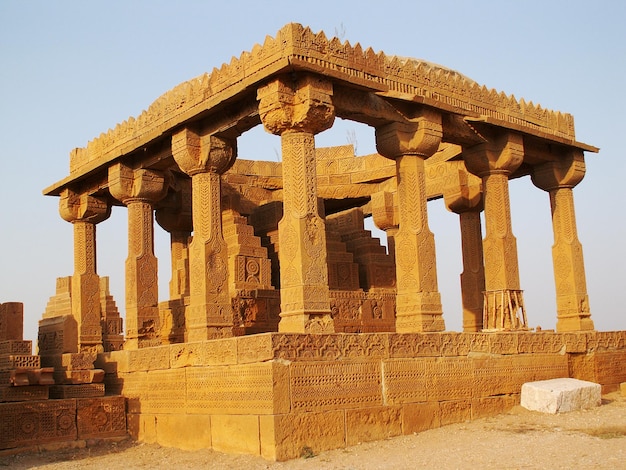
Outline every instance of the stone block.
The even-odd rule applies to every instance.
[[[76,416],[76,400],[45,400],[41,401],[20,403],[8,403],[0,404],[0,417],[0,449],[32,446],[50,442],[74,440],[77,438]]]
[[[278,338],[271,333],[243,336],[237,338],[237,362],[241,364],[265,361],[274,359],[274,341]]]
[[[471,401],[471,420],[484,417],[494,416],[508,411],[519,403],[519,396],[515,395],[502,395],[500,396],[482,398],[476,398]]]
[[[19,341],[23,340],[23,304],[19,302],[8,302],[0,304],[0,341],[6,341],[10,340]]]
[[[149,444],[153,444],[157,442],[157,433],[156,429],[157,421],[157,416],[145,413],[131,413],[130,409],[127,418],[128,432],[132,439]]]
[[[528,410],[555,414],[561,412],[567,412],[582,409],[588,409],[601,405],[601,386],[595,383],[568,378],[555,379],[526,383],[522,385],[521,394],[521,405]]]
[[[620,392],[622,397],[626,397],[626,382],[624,382],[620,384]]]
[[[17,354],[15,355],[11,355],[0,357],[0,370],[8,370],[20,368],[25,369],[37,369],[41,367],[41,361],[39,356],[33,355],[27,355]]]
[[[363,409],[356,409],[346,410],[346,445],[350,446],[365,442],[384,439],[402,434],[402,409],[398,406],[382,407]]]
[[[237,338],[228,338],[226,339],[199,342],[171,344],[169,347],[170,360],[170,367],[175,368],[194,366],[228,365],[237,363]]]
[[[50,398],[57,399],[86,398],[103,397],[105,394],[105,388],[103,383],[97,383],[93,384],[85,384],[63,385],[55,385],[50,387]]]
[[[186,368],[186,381],[187,385],[186,406],[187,413],[204,414],[269,414],[288,413],[290,408],[289,397],[289,366],[276,362],[264,362],[266,363],[229,366],[197,367]]]
[[[382,406],[381,361],[363,362],[348,362],[328,361],[326,362],[298,362],[290,364],[290,377],[291,409],[295,411],[316,411],[358,407],[359,408]]]
[[[406,435],[409,434],[436,428],[441,426],[439,402],[425,402],[423,403],[411,403],[402,405],[402,433]]]
[[[75,318],[71,315],[56,316],[58,317],[44,318],[39,321],[38,340],[38,354],[43,355],[57,355],[67,353],[78,353],[78,326]]]
[[[626,364],[626,350],[611,351],[599,352],[594,354],[595,378],[594,382],[602,384],[604,392],[615,391],[619,389],[619,384],[626,381],[626,367],[623,366]]]
[[[99,383],[103,382],[104,377],[105,373],[103,369],[91,369],[87,370],[76,370],[60,371],[60,375],[63,377],[61,383],[70,384],[84,384]]]
[[[77,412],[77,431],[79,439],[96,439],[114,437],[123,437],[127,435],[126,412],[125,397],[103,397],[101,398],[80,398],[76,400]]]
[[[160,414],[155,416],[156,441],[159,445],[167,447],[173,447],[187,451],[193,451],[201,449],[208,449],[212,447],[211,436],[211,416],[207,415],[171,414]],[[231,436],[232,438],[237,439],[237,436]]]
[[[11,402],[28,401],[47,400],[49,396],[49,390],[48,386],[40,385],[33,385],[21,387],[16,387],[8,385],[10,386],[0,386],[0,402]]]
[[[143,371],[166,370],[170,368],[170,348],[169,344],[164,346],[148,347],[128,351],[128,371]]]
[[[2,340],[0,343],[0,356],[15,354],[28,355],[32,355],[32,341],[28,340]]]
[[[343,411],[330,411],[327,412],[293,413],[282,415],[268,415],[259,417],[260,428],[261,456],[268,460],[281,461],[298,458],[305,454],[311,453],[316,454],[322,451],[345,447],[345,417]]]
[[[105,370],[105,374],[113,374],[129,372],[129,351],[122,350],[120,351],[112,351],[98,354],[96,361],[94,363],[94,367]]]
[[[439,403],[440,407],[440,415],[441,425],[445,426],[450,424],[469,421],[471,418],[471,400],[459,400],[457,401],[444,401]]]
[[[213,449],[220,452],[231,453],[242,453],[256,455],[260,455],[260,446],[259,417],[256,415],[213,415],[211,418],[211,440]]]
[[[186,401],[185,388],[185,369],[171,369],[169,370],[156,370],[147,372],[139,390],[138,398],[141,412],[154,413],[154,414],[165,413],[184,413]],[[124,388],[124,395],[131,397],[126,392],[126,388]]]

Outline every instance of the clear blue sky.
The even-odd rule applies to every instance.
[[[72,228],[58,215],[58,199],[42,196],[41,190],[69,174],[69,152],[131,116],[136,116],[159,96],[181,82],[210,71],[278,31],[287,22],[298,22],[387,54],[420,58],[452,68],[487,86],[574,115],[578,140],[600,147],[600,154],[587,154],[587,176],[575,190],[579,237],[583,244],[592,317],[599,330],[626,329],[626,313],[617,294],[626,290],[626,220],[621,204],[626,162],[622,137],[626,130],[626,31],[626,2],[605,0],[441,1],[251,1],[56,1],[0,0],[0,269],[0,302],[17,301],[25,302],[25,339],[36,339],[37,322],[55,288],[55,279],[73,272]],[[552,234],[548,196],[526,178],[511,183],[513,225],[519,248],[521,282],[525,295],[530,326],[554,327],[556,313],[551,255]],[[429,219],[437,242],[439,283],[448,330],[461,330],[459,279],[461,269],[458,218],[437,201],[429,203]],[[124,305],[124,261],[127,250],[125,209],[115,209],[111,218],[98,226],[98,274],[110,276],[112,292],[122,312]],[[319,136],[318,146],[346,144],[349,132],[356,131],[359,154],[374,152],[373,131],[349,122]],[[241,138],[239,155],[244,158],[275,159],[280,142],[257,128]],[[169,275],[168,236],[156,225],[157,254],[160,260],[161,300],[166,300]]]

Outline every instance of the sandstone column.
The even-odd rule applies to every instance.
[[[583,151],[574,150],[567,153],[564,158],[542,164],[533,168],[532,179],[537,187],[549,192],[553,224],[554,240],[552,251],[557,301],[557,331],[561,332],[568,331],[593,330],[594,326],[589,309],[582,246],[578,239],[575,215],[573,189],[584,177],[585,169]]]
[[[167,188],[164,176],[158,172],[145,169],[133,169],[121,163],[109,167],[109,190],[112,196],[126,205],[128,213],[128,256],[126,262],[126,334],[125,349],[136,349],[160,344],[159,334],[160,326],[158,307],[158,263],[154,254],[153,225],[153,204],[165,196]]]
[[[480,213],[483,209],[482,198],[482,189],[480,184],[471,185],[467,180],[467,174],[461,174],[457,185],[444,187],[444,200],[448,209],[453,212],[459,214],[461,237],[463,268],[460,278],[463,312],[463,332],[477,332],[483,329],[483,292],[485,288],[485,278],[483,257],[482,232]]]
[[[280,249],[279,253],[281,296],[281,318],[278,331],[285,332],[318,333],[334,332],[330,309],[327,263],[325,221],[318,208],[315,151],[315,134],[330,128],[334,121],[334,108],[332,104],[332,84],[322,79],[304,76],[295,81],[286,76],[269,83],[258,90],[259,112],[264,126],[269,132],[281,136],[283,183],[283,216],[279,224]]]
[[[511,133],[496,136],[487,142],[463,149],[463,157],[469,171],[482,178],[485,213],[486,236],[483,242],[485,262],[485,308],[491,323],[482,327],[486,329],[515,329],[525,325],[517,325],[516,312],[523,307],[523,300],[521,295],[516,240],[512,232],[508,183],[508,177],[522,164],[524,153],[522,135]]]
[[[441,116],[434,111],[424,109],[420,115],[406,122],[392,122],[376,129],[376,142],[378,151],[382,156],[396,160],[399,227],[395,240],[397,290],[396,311],[396,332],[442,331],[445,329],[441,301],[437,283],[435,243],[434,236],[428,227],[427,200],[425,185],[424,160],[433,155],[438,149],[442,136]]]
[[[389,255],[393,258],[395,264],[395,239],[398,229],[398,224],[393,192],[381,191],[371,195],[372,220],[377,228],[385,232],[387,239],[387,247]]]
[[[189,240],[193,229],[192,212],[192,202],[191,185],[189,181],[181,181],[177,178],[174,184],[176,188],[171,204],[161,208],[155,212],[157,223],[170,234],[171,262],[171,279],[169,284],[170,300],[181,299],[189,295],[190,291],[189,284]]]
[[[233,336],[233,317],[228,288],[228,253],[222,230],[221,199],[221,182],[220,175],[232,165],[236,156],[236,142],[214,135],[200,135],[191,129],[185,128],[172,135],[172,153],[179,167],[192,178],[192,201],[193,237],[189,247],[190,281],[190,304],[186,312],[187,341],[197,341],[221,337]]]
[[[100,279],[97,273],[96,264],[96,224],[108,218],[111,212],[110,206],[104,201],[86,194],[77,194],[66,188],[61,195],[59,211],[63,219],[73,224],[74,238],[74,272],[71,278],[71,310],[78,327],[78,353],[92,350],[103,352],[100,295]]]

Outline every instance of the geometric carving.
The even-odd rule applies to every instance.
[[[18,302],[8,302],[0,304],[0,341],[12,340],[21,341],[23,338],[23,304]]]
[[[187,369],[187,382],[186,409],[188,413],[229,414],[276,414],[289,412],[288,383],[288,367],[282,364],[270,362],[247,365],[214,367],[192,367]]]
[[[78,439],[97,439],[109,437],[123,437],[127,435],[126,426],[126,412],[125,399],[122,397],[105,397],[96,399],[77,399],[77,423]]]
[[[380,362],[316,363],[293,363],[290,368],[290,384],[292,407],[293,411],[318,411],[347,408],[381,406],[382,402],[381,366]]]
[[[22,403],[0,404],[0,414],[3,418],[0,422],[0,449],[19,447],[63,440],[73,440],[77,439],[76,414],[76,400],[55,400],[53,401],[43,401],[32,403]]]

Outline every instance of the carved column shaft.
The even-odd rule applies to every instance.
[[[508,184],[508,175],[503,173],[495,173],[483,177],[485,208],[485,224],[486,234],[484,242],[486,277],[486,290],[490,291],[511,289],[520,290],[520,285],[516,239],[512,230]]]
[[[459,214],[463,268],[460,278],[463,310],[463,332],[474,332],[481,331],[483,327],[483,302],[485,287],[485,281],[481,218],[480,213],[483,209],[482,186],[479,179],[465,171],[460,171],[455,174],[455,179],[448,183],[444,189],[444,198],[447,208],[451,211]]]
[[[489,141],[463,150],[464,161],[469,171],[482,178],[486,235],[483,244],[485,262],[485,285],[484,312],[490,323],[482,326],[487,329],[513,329],[526,328],[525,312],[520,284],[516,239],[512,230],[508,184],[509,175],[516,170],[523,161],[524,156],[523,139],[521,135],[510,133],[498,134],[486,132]]]
[[[280,255],[281,319],[278,331],[287,332],[316,333],[333,332],[335,328],[331,317],[328,281],[325,223],[318,210],[316,179],[315,144],[314,135],[332,126],[334,119],[334,108],[332,104],[332,84],[320,78],[304,75],[294,80],[290,77],[283,77],[268,84],[258,90],[260,117],[267,131],[281,136],[283,175],[283,217],[279,223]]]
[[[583,179],[585,170],[583,152],[575,151],[567,154],[557,161],[549,162],[534,168],[532,178],[535,185],[549,192],[553,226],[554,240],[552,251],[557,303],[557,331],[593,330],[594,326],[591,317],[587,292],[582,246],[578,238],[575,215],[573,188]]]
[[[160,326],[158,307],[158,262],[154,252],[153,218],[152,207],[150,203],[140,199],[132,199],[126,201],[128,216],[129,247],[128,256],[125,263],[126,273],[126,349],[133,349],[155,345],[151,340],[159,330]]]
[[[190,303],[185,311],[186,337],[187,341],[197,341],[233,335],[233,317],[228,286],[228,253],[222,230],[221,189],[221,174],[231,166],[236,157],[236,142],[214,135],[202,135],[192,128],[184,128],[172,136],[172,150],[174,158],[181,169],[191,177],[193,237],[189,245]]]
[[[483,260],[482,227],[479,211],[467,211],[459,214],[461,234],[463,269],[460,277],[463,311],[463,332],[479,332],[483,327],[483,292],[485,288],[485,277]]]
[[[222,231],[220,185],[220,175],[212,172],[194,174],[192,178],[192,186],[194,234],[189,246],[190,266],[190,305],[187,318],[188,341],[192,341],[232,335],[233,319],[228,289],[228,254]]]
[[[281,321],[279,325],[279,331],[313,332],[314,328],[328,329],[329,325],[324,323],[330,312],[325,224],[324,220],[318,213],[316,181],[315,152],[314,135],[306,132],[283,133],[281,137],[283,162],[284,199],[283,216],[278,225],[280,245],[279,255],[281,274]],[[318,320],[322,321],[319,325],[314,322]]]
[[[74,272],[71,278],[71,309],[78,326],[77,352],[94,349],[102,351],[102,336],[100,294],[100,281],[96,268],[96,224],[108,218],[110,214],[110,206],[103,201],[85,194],[80,195],[66,189],[61,196],[60,205],[60,212],[62,217],[73,224],[74,244]]]
[[[154,252],[154,227],[153,204],[165,196],[167,189],[165,178],[158,172],[142,169],[134,170],[124,164],[118,163],[109,168],[109,190],[112,196],[124,203],[127,207],[128,219],[128,256],[125,263],[126,273],[126,334],[125,349],[134,349],[159,345],[160,321],[158,306],[158,262]]]
[[[441,116],[433,112],[424,110],[422,115],[411,122],[393,122],[376,129],[377,149],[384,157],[396,159],[399,228],[394,237],[395,251],[397,293],[396,300],[396,332],[441,331],[445,329],[440,295],[438,291],[434,234],[429,230],[426,204],[427,198],[425,185],[424,160],[432,155],[437,151],[442,135]]]
[[[171,264],[172,276],[169,284],[170,296],[171,299],[180,299],[189,295],[190,291],[189,282],[189,252],[188,243],[191,232],[181,231],[173,231],[170,235],[171,257]]]

